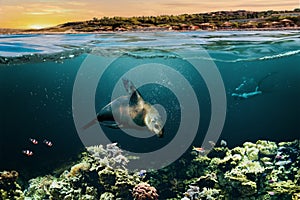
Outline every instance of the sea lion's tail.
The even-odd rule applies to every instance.
[[[97,123],[98,123],[98,122],[97,118],[96,118],[92,120],[84,126],[83,125],[82,129],[85,130],[89,128]]]

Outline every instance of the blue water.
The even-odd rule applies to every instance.
[[[50,170],[76,156],[79,151],[84,147],[76,129],[74,118],[74,106],[72,102],[73,87],[80,68],[88,59],[96,59],[96,65],[91,71],[83,75],[87,81],[94,75],[93,69],[107,67],[99,61],[104,59],[117,58],[105,71],[97,86],[95,96],[95,112],[110,102],[113,90],[118,80],[127,72],[138,66],[149,63],[163,64],[169,66],[184,76],[188,81],[196,94],[201,112],[201,120],[193,122],[200,125],[193,145],[197,146],[201,145],[210,122],[211,114],[211,101],[208,88],[204,80],[191,65],[188,61],[190,57],[204,63],[213,62],[221,74],[226,93],[226,120],[220,139],[226,140],[230,146],[239,145],[246,141],[255,141],[259,139],[268,139],[278,141],[284,141],[299,138],[300,108],[300,36],[299,31],[280,31],[260,32],[198,32],[176,33],[170,32],[146,33],[122,33],[63,35],[0,35],[0,90],[2,95],[0,104],[1,122],[0,128],[1,134],[0,169],[7,169],[11,168],[33,172],[41,169]],[[126,135],[119,131],[103,127],[106,135],[113,142],[118,142],[123,149],[138,152],[148,152],[161,148],[172,141],[180,124],[180,103],[170,89],[154,84],[149,84],[138,89],[146,100],[153,104],[158,103],[164,106],[168,117],[166,122],[164,138],[151,137],[147,139],[141,139]],[[258,84],[263,94],[244,99],[232,98],[232,93],[244,93],[253,92]],[[52,148],[39,145],[34,146],[28,142],[28,138],[37,138],[41,143],[43,139],[50,139],[54,144]],[[20,152],[24,149],[32,149],[35,155],[29,159]],[[140,74],[141,81],[153,74]],[[182,52],[187,52],[187,59],[179,56]],[[162,79],[169,74],[158,74],[156,75]],[[204,56],[203,51],[207,52],[211,57]],[[86,92],[82,91],[82,98],[91,98],[83,96]]]

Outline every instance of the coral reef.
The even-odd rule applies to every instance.
[[[44,198],[49,197],[50,193],[49,192],[49,188],[55,178],[55,177],[48,175],[46,175],[46,176],[34,178],[34,179],[29,180],[29,183],[30,187],[25,190],[25,192],[26,196],[36,200],[41,200]]]
[[[2,171],[4,172],[0,172],[0,199],[7,200],[22,200],[24,199],[24,195],[19,184],[17,182],[18,176],[18,172],[14,171]]]
[[[299,150],[299,139],[292,142],[282,142],[278,144],[274,142],[260,140],[255,143],[245,142],[242,147],[237,147],[230,149],[219,147],[206,156],[199,155],[194,159],[200,166],[207,165],[206,169],[202,171],[205,174],[196,179],[191,179],[192,186],[184,194],[184,199],[245,199],[297,199],[299,195],[300,191],[299,167],[300,163]],[[220,155],[216,154],[220,151]],[[224,152],[226,153],[224,157]]]
[[[213,189],[204,187],[200,193],[200,188],[198,186],[194,186],[190,185],[189,188],[184,194],[185,196],[180,200],[189,200],[206,199],[211,200],[219,198],[220,200],[221,198],[220,194],[220,190],[216,189]]]
[[[212,199],[272,199],[299,199],[300,171],[300,141],[296,140],[292,142],[284,142],[278,143],[264,140],[260,140],[255,143],[247,142],[240,146],[230,149],[225,145],[218,146],[214,147],[210,153],[206,155],[193,153],[194,158],[188,159],[182,159],[161,170],[147,173],[150,184],[157,188],[160,194],[160,198],[172,200],[179,199],[187,200]]]
[[[107,144],[106,148],[103,147],[103,145],[99,145],[88,147],[87,146],[87,151],[90,153],[93,158],[97,160],[100,164],[100,166],[108,166],[114,168],[119,168],[126,169],[126,167],[129,161],[123,154],[122,156],[122,151],[117,145],[117,143],[113,143],[111,144]]]
[[[183,198],[184,200],[187,199],[191,199],[193,200],[199,198],[199,196],[200,190],[198,186],[195,186],[189,185],[189,189],[184,193],[185,197]]]
[[[133,188],[133,192],[132,192],[134,200],[156,200],[158,199],[158,195],[156,189],[148,184],[148,183],[141,182]]]
[[[128,163],[128,159],[122,155],[122,151],[118,148],[116,144],[108,144],[105,149],[102,145],[87,148],[87,152],[82,153],[78,162],[57,177],[51,176],[38,177],[29,181],[30,184],[28,188],[25,192],[26,197],[29,199],[40,200],[45,199],[56,200],[65,199],[63,200],[74,199],[85,200],[104,199],[132,199],[132,189],[140,182],[140,178],[138,174],[129,174],[126,168],[126,164]]]
[[[247,142],[241,146],[230,149],[225,145],[214,147],[208,155],[194,153],[175,162],[171,165],[162,169],[150,171],[141,170],[140,172],[130,173],[126,168],[128,161],[116,144],[102,145],[90,147],[80,154],[78,161],[56,175],[46,175],[42,177],[37,177],[29,181],[29,186],[23,193],[18,182],[18,173],[14,171],[5,171],[0,173],[0,200],[41,200],[45,199],[56,200],[70,200],[74,199],[83,200],[107,200],[116,199],[153,200],[162,199],[175,200],[230,199],[249,200],[278,199],[290,199],[295,200],[300,199],[300,140],[278,143],[260,140],[255,143]]]

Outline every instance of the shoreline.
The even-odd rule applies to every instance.
[[[201,29],[195,30],[169,30],[167,29],[163,30],[160,28],[156,28],[154,26],[152,30],[142,29],[131,30],[117,31],[92,31],[88,32],[82,31],[73,31],[75,30],[67,31],[49,31],[33,30],[33,31],[14,29],[1,29],[0,27],[0,35],[19,35],[42,34],[49,35],[54,34],[52,35],[59,34],[97,34],[116,33],[135,33],[143,32],[141,33],[148,32],[220,32],[241,31],[249,32],[256,31],[291,31],[295,30],[296,31],[300,31],[300,27],[292,27],[272,28],[226,28],[222,29],[206,30]]]

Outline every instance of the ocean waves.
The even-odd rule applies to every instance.
[[[72,59],[84,53],[88,53],[90,51],[89,50],[84,48],[80,48],[78,49],[61,51],[61,52],[54,53],[48,54],[50,53],[44,54],[33,54],[35,53],[21,55],[12,57],[12,56],[7,57],[1,56],[0,57],[0,65],[8,66],[29,63],[33,63],[50,62],[61,63],[68,59]]]
[[[299,48],[300,42],[299,31],[259,31],[255,32],[225,31],[223,32],[150,32],[141,33],[137,32],[125,33],[85,34],[74,34],[40,35],[36,34],[30,35],[0,35],[0,64],[19,64],[31,62],[41,62],[50,61],[59,62],[65,59],[71,59],[79,55],[86,53],[101,56],[110,56],[112,57],[125,56],[133,57],[138,59],[147,58],[177,58],[176,53],[185,49],[194,51],[201,51],[206,50],[210,58],[200,56],[196,59],[209,59],[220,62],[230,62],[261,61],[273,59],[280,59],[289,56],[297,56],[300,52]]]
[[[290,51],[283,53],[278,54],[270,56],[267,56],[259,58],[259,60],[266,60],[277,59],[281,58],[295,55],[300,54],[300,50],[296,50],[294,51]]]

